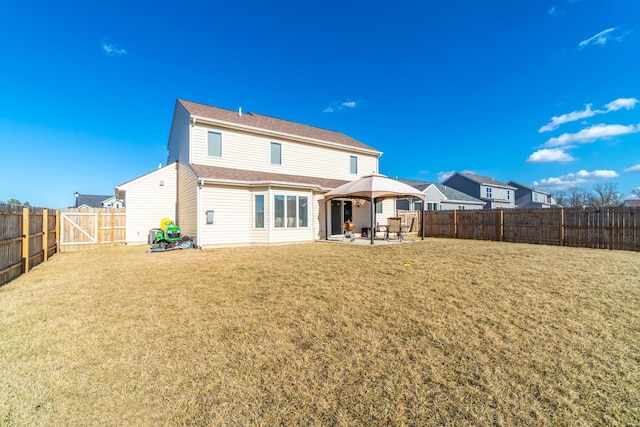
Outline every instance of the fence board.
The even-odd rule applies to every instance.
[[[69,208],[60,211],[60,252],[67,252],[94,249],[106,245],[112,246],[125,243],[126,233],[126,208],[117,209],[109,208]]]
[[[462,238],[466,239],[485,240],[592,248],[619,250],[640,251],[640,208],[618,208],[571,209],[505,210],[452,211],[424,211],[425,237]]]
[[[57,252],[56,238],[57,234],[57,225],[55,211],[36,207],[26,207],[15,205],[0,204],[0,285],[7,283],[46,260]]]

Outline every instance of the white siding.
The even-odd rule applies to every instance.
[[[192,128],[193,148],[192,163],[238,169],[245,169],[266,172],[319,177],[346,180],[352,180],[377,171],[378,159],[376,155],[367,155],[355,152],[346,148],[342,149],[319,146],[235,131],[197,125]],[[222,134],[222,158],[207,156],[207,137],[208,131],[218,132]],[[271,165],[270,149],[272,142],[282,143],[282,165]],[[353,154],[358,157],[358,175],[350,174],[350,158]]]
[[[198,245],[197,238],[197,178],[190,166],[182,163],[178,163],[177,178],[177,187],[178,191],[177,202],[177,215],[176,222],[180,227],[183,235],[187,235],[194,240],[196,245]]]
[[[176,178],[176,164],[173,163],[127,183],[118,188],[126,190],[125,201],[127,213],[126,218],[126,243],[131,244],[144,244],[148,243],[149,230],[153,228],[159,228],[161,219],[167,217],[176,220],[176,199],[177,195]]]
[[[189,151],[189,135],[191,127],[190,124],[190,117],[187,111],[178,103],[177,103],[175,108],[170,136],[168,146],[169,152],[167,164],[178,161],[185,164],[190,164]]]
[[[478,204],[466,203],[462,201],[457,201],[443,200],[440,205],[440,210],[461,210],[461,206],[465,210],[479,210],[483,209],[484,205],[482,204]]]

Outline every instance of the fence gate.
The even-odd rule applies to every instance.
[[[82,208],[80,209],[69,209],[61,210],[60,215],[60,246],[61,252],[66,252],[97,248],[102,245],[111,245],[119,243],[124,243],[125,219],[125,209],[95,208]]]

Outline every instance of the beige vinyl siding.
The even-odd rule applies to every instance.
[[[173,163],[118,187],[126,191],[125,200],[127,212],[126,221],[126,244],[148,244],[149,229],[159,228],[161,219],[167,217],[175,221],[176,217],[176,199],[177,195],[176,178],[176,164]]]
[[[199,225],[201,229],[200,234],[201,242],[197,242],[199,246],[246,244],[251,243],[252,217],[252,192],[247,188],[240,187],[210,186],[205,185],[200,191],[201,202],[200,207],[201,212],[197,216]],[[205,212],[209,210],[214,210],[214,224],[206,224]]]
[[[326,203],[324,199],[324,193],[317,193],[313,195],[312,202],[312,206],[313,210],[310,224],[312,225],[313,229],[313,237],[317,240],[321,239],[325,239],[326,235],[325,226],[326,225],[325,221]]]
[[[190,164],[189,153],[189,135],[191,127],[190,124],[190,116],[184,108],[178,103],[177,103],[175,108],[171,131],[168,144],[169,154],[167,164],[178,161],[186,164]]]
[[[309,191],[294,191],[286,189],[272,188],[270,191],[270,208],[268,212],[268,225],[270,228],[270,243],[300,242],[311,241],[315,240],[313,228],[314,214],[317,208],[314,206],[314,202],[313,194]],[[275,209],[273,209],[274,195],[292,196],[307,197],[308,207],[308,227],[278,228],[274,227],[275,217]]]
[[[326,147],[228,130],[197,125],[192,128],[193,148],[192,163],[197,164],[249,170],[347,180],[352,180],[360,176],[377,172],[378,159],[376,155],[363,154],[346,148],[342,149]],[[208,131],[220,132],[222,136],[222,157],[218,158],[207,156],[207,135]],[[270,151],[272,142],[282,143],[282,165],[271,165]],[[358,175],[350,174],[350,158],[354,154],[358,157]]]
[[[193,239],[197,245],[197,192],[197,177],[190,166],[178,162],[177,177],[177,187],[178,191],[177,204],[177,222],[181,229],[182,235],[187,235]]]
[[[271,209],[271,203],[267,186],[259,188],[253,188],[250,197],[251,208],[250,212],[251,216],[250,227],[250,239],[251,243],[269,243],[269,213]],[[255,228],[255,219],[254,215],[255,209],[255,195],[264,195],[264,229]]]

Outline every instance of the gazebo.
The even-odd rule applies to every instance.
[[[371,224],[371,244],[374,244],[375,214],[375,203],[387,199],[410,198],[422,200],[424,204],[425,197],[424,193],[411,186],[379,174],[372,174],[342,185],[330,191],[324,197],[326,203],[333,199],[362,199],[370,202]],[[325,219],[326,239],[328,239],[328,220],[327,209],[325,209]],[[425,227],[421,227],[423,234]]]

